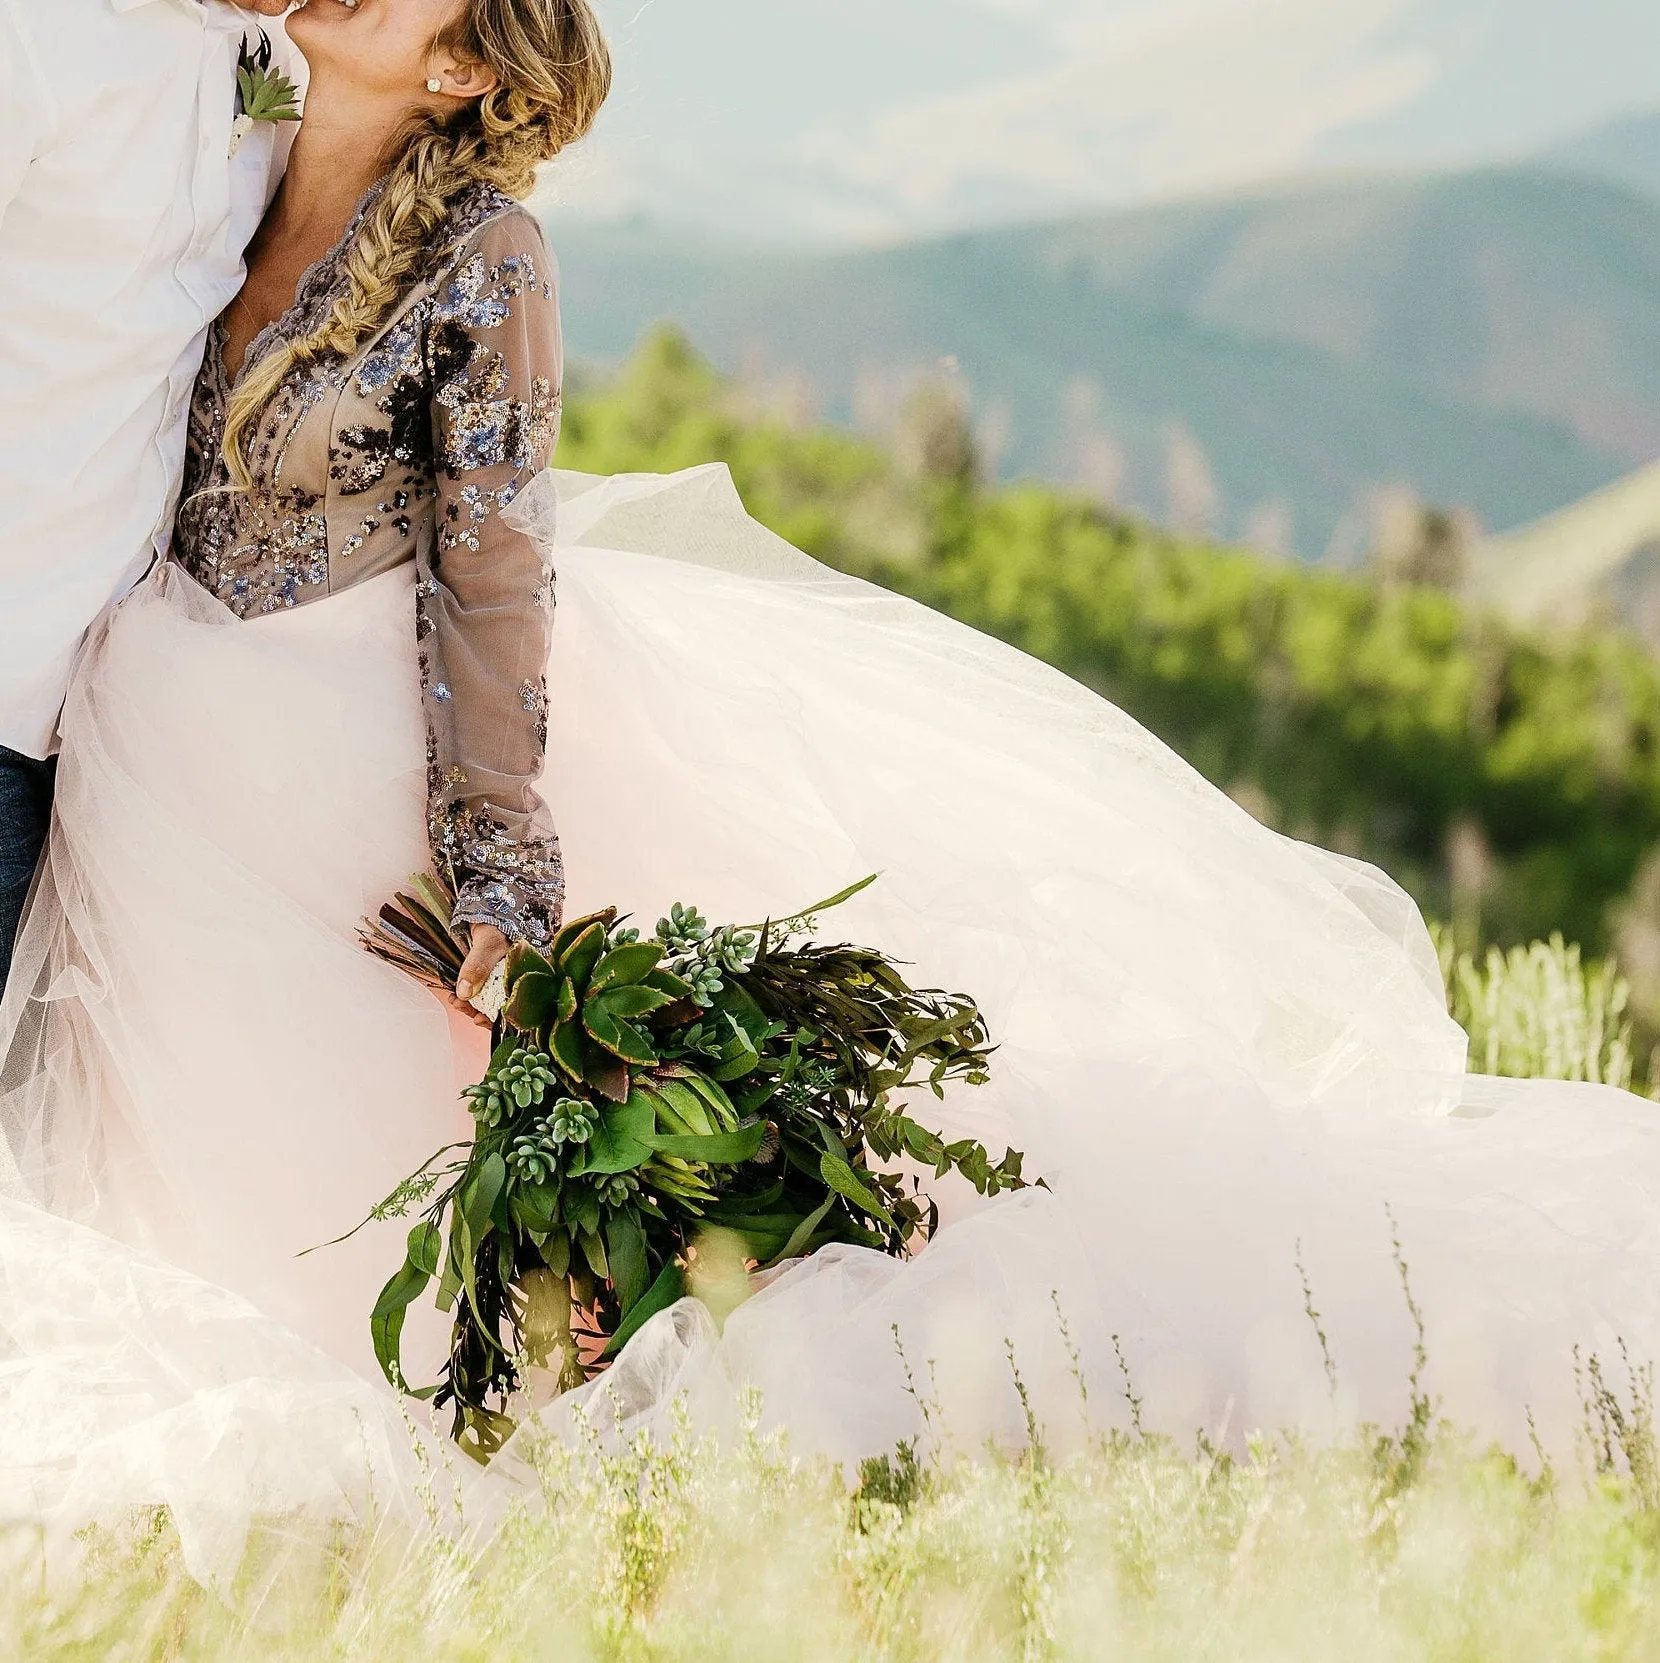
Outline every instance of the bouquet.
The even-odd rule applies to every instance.
[[[546,948],[513,947],[501,978],[488,1073],[465,1093],[476,1126],[474,1142],[443,1149],[369,1214],[374,1220],[416,1214],[404,1259],[370,1317],[376,1355],[394,1387],[453,1410],[452,1436],[472,1455],[486,1461],[514,1430],[510,1408],[529,1368],[549,1370],[562,1391],[598,1372],[648,1319],[687,1294],[689,1272],[713,1230],[730,1233],[747,1264],[772,1267],[836,1241],[904,1255],[937,1227],[937,1210],[917,1181],[881,1166],[903,1156],[943,1177],[955,1170],[984,1195],[1025,1187],[1017,1151],[995,1162],[977,1141],[948,1142],[904,1110],[904,1095],[923,1086],[941,1097],[948,1082],[985,1083],[992,1049],[981,1013],[967,996],[912,989],[894,962],[870,948],[814,943],[817,916],[867,887],[870,878],[798,915],[757,925],[711,927],[695,909],[676,904],[647,940],[612,909],[568,922]],[[363,930],[367,949],[430,985],[453,990],[466,945],[449,921],[453,896],[443,881],[423,876]],[[407,1310],[436,1281],[438,1307],[455,1315],[449,1358],[438,1383],[412,1391],[402,1375],[401,1336]]]

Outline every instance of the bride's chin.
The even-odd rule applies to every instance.
[[[289,14],[285,26],[289,40],[307,59],[314,73],[318,67],[318,56],[324,52],[323,43],[329,41],[354,19],[357,10],[343,4],[341,0],[307,0],[306,4]]]
[[[315,27],[341,23],[352,18],[358,9],[357,4],[342,0],[306,0],[303,4],[288,16],[286,27],[290,36],[301,37]]]

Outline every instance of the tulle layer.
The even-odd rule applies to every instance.
[[[1115,709],[1044,666],[913,605],[820,568],[749,521],[719,468],[666,479],[562,480],[548,774],[577,910],[620,902],[649,923],[677,899],[734,922],[790,911],[874,870],[883,878],[826,925],[912,961],[922,982],[973,992],[1001,1041],[993,1084],[938,1107],[945,1129],[1023,1148],[1051,1188],[985,1205],[947,1194],[951,1223],[915,1262],[835,1248],[776,1277],[717,1332],[691,1304],[650,1323],[603,1382],[542,1414],[543,1427],[648,1425],[679,1395],[712,1425],[752,1386],[799,1447],[853,1459],[919,1434],[973,1448],[987,1434],[1023,1435],[1015,1368],[1053,1440],[1126,1416],[1120,1353],[1149,1426],[1236,1436],[1254,1427],[1399,1417],[1415,1336],[1391,1242],[1398,1231],[1446,1410],[1486,1432],[1518,1440],[1530,1408],[1545,1438],[1565,1446],[1575,1420],[1572,1347],[1660,1350],[1660,1148],[1653,1106],[1604,1089],[1466,1081],[1429,942],[1411,902],[1379,873],[1267,832]],[[355,922],[422,862],[423,744],[408,576],[397,573],[295,612],[241,625],[176,573],[137,592],[82,669],[68,714],[59,821],[7,1004],[3,1110],[13,1162],[0,1224],[0,1460],[7,1497],[54,1518],[137,1497],[173,1505],[202,1564],[229,1559],[249,1518],[266,1509],[356,1516],[408,1494],[408,1434],[368,1355],[366,1312],[402,1249],[395,1221],[305,1259],[464,1127],[454,1083],[483,1065],[477,1038],[356,945]],[[435,1319],[413,1338],[411,1374],[443,1343]]]
[[[427,994],[371,962],[354,939],[359,917],[424,864],[424,738],[412,673],[413,595],[401,576],[281,618],[244,626],[177,571],[165,570],[124,603],[83,666],[64,716],[57,817],[0,1020],[8,1038],[0,1085],[11,1171],[0,1178],[0,1510],[73,1528],[129,1505],[170,1505],[197,1574],[220,1582],[234,1570],[254,1518],[365,1521],[415,1513],[416,1446],[397,1400],[378,1381],[365,1318],[399,1253],[400,1226],[377,1224],[349,1243],[300,1258],[304,1250],[342,1234],[435,1150],[469,1130],[456,1102],[448,1017]],[[442,1324],[435,1313],[410,1337],[425,1365],[442,1355]]]

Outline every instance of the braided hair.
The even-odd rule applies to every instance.
[[[294,371],[328,357],[348,358],[377,332],[399,303],[405,284],[454,202],[477,185],[490,185],[519,200],[531,194],[539,166],[588,133],[611,88],[610,52],[588,0],[468,0],[460,21],[438,44],[490,69],[498,82],[492,91],[452,114],[422,113],[406,128],[380,190],[344,258],[347,287],[318,330],[273,348],[243,379],[229,401],[223,440],[225,463],[233,489],[253,489],[246,447],[263,411]]]

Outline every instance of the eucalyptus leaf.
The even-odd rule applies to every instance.
[[[892,1225],[892,1216],[879,1198],[861,1180],[851,1165],[843,1159],[827,1153],[821,1157],[820,1171],[826,1184],[838,1194],[853,1202],[868,1214]]]
[[[488,1226],[498,1198],[505,1187],[507,1175],[506,1164],[500,1152],[491,1152],[482,1162],[458,1194],[457,1205],[475,1242],[481,1241]]]
[[[595,1276],[606,1280],[610,1275],[604,1244],[597,1232],[589,1229],[583,1229],[579,1236],[579,1244],[586,1259]]]
[[[607,1108],[584,1152],[583,1172],[595,1175],[613,1175],[634,1171],[645,1164],[653,1152],[648,1139],[656,1121],[648,1104],[631,1098],[628,1103]]]
[[[564,1277],[569,1274],[571,1259],[571,1239],[563,1230],[552,1233],[541,1245],[540,1252],[544,1264],[555,1276]]]
[[[409,1230],[407,1241],[407,1263],[430,1279],[437,1274],[443,1243],[442,1233],[437,1223],[424,1219]]]
[[[556,1200],[554,1191],[548,1185],[520,1186],[512,1191],[510,1204],[512,1217],[528,1231],[546,1233],[552,1229],[556,1221]]]
[[[781,1200],[785,1187],[782,1181],[778,1181],[765,1190],[746,1196],[733,1196],[723,1201],[720,1207],[710,1210],[709,1217],[713,1220],[764,1214]]]

